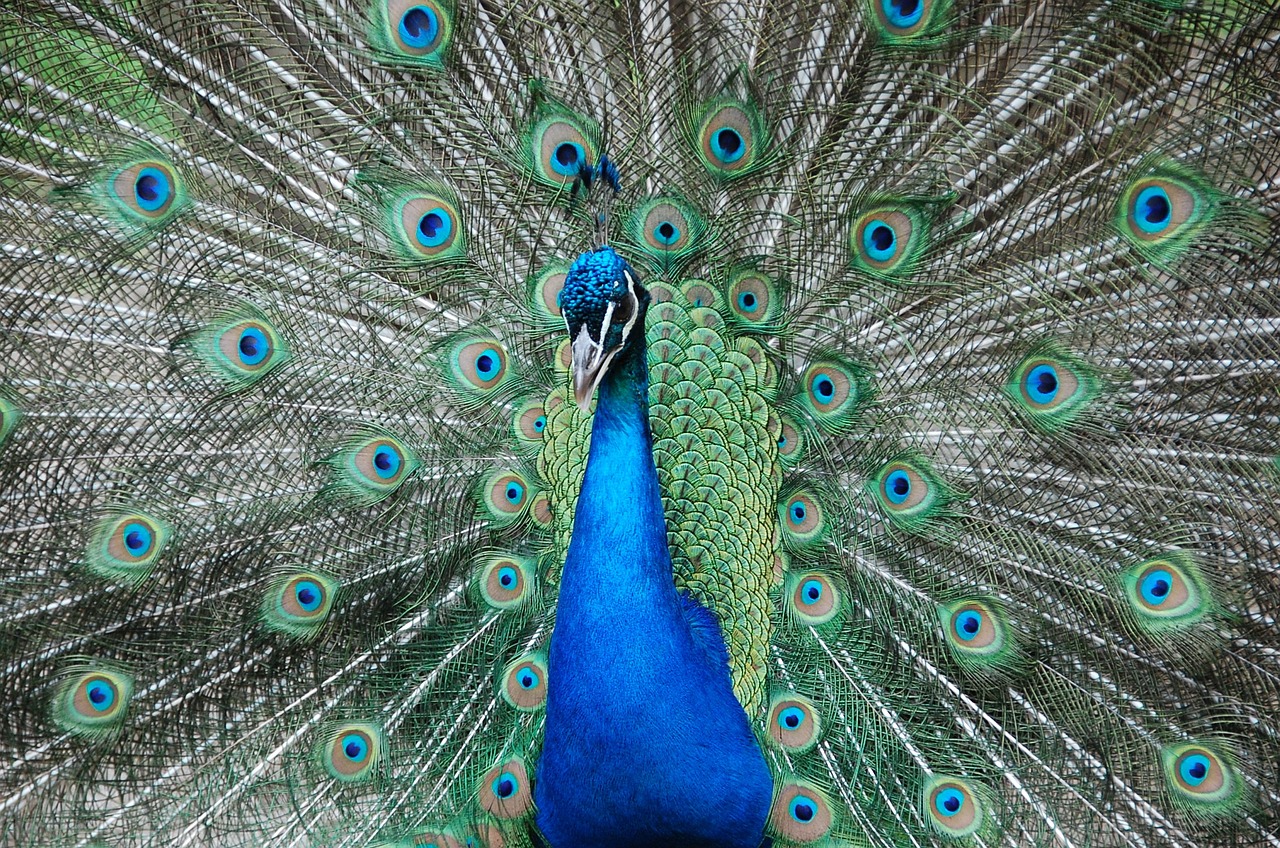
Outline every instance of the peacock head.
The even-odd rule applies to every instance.
[[[605,246],[579,255],[568,272],[560,297],[560,304],[571,343],[571,370],[573,377],[575,398],[581,408],[586,409],[596,389],[620,353],[631,348],[644,333],[644,318],[650,299],[648,291],[641,285],[633,268],[612,248]]]

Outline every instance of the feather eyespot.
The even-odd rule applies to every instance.
[[[898,276],[908,271],[918,253],[918,244],[923,234],[924,222],[901,210],[892,208],[881,208],[865,212],[855,218],[851,233],[851,245],[856,266],[878,276]]]
[[[313,639],[319,632],[331,609],[337,585],[332,579],[314,572],[300,572],[283,575],[274,581],[263,600],[262,619],[267,629],[301,640]]]
[[[730,317],[745,328],[753,330],[765,330],[771,328],[778,319],[782,304],[782,299],[776,281],[756,270],[737,271],[730,279],[726,291]]]
[[[374,7],[371,45],[386,61],[435,69],[442,67],[453,32],[454,24],[452,5],[438,0],[380,0]]]
[[[829,803],[824,795],[816,787],[797,781],[785,784],[778,790],[770,817],[770,828],[778,836],[789,841],[804,843],[818,841],[830,831],[833,819]]]
[[[141,512],[105,517],[97,524],[87,553],[86,564],[89,570],[102,577],[122,582],[137,582],[148,575],[168,539],[168,526]]]
[[[1133,619],[1140,628],[1154,635],[1184,630],[1202,621],[1212,610],[1211,593],[1193,556],[1183,551],[1174,551],[1164,556],[1146,560],[1121,572],[1120,581],[1128,600]]]
[[[398,489],[419,465],[416,455],[401,441],[389,435],[378,433],[355,438],[327,462],[335,469],[335,476],[330,489],[358,506],[371,506],[385,499]]]
[[[784,539],[790,547],[798,549],[816,546],[824,541],[829,527],[819,503],[811,493],[805,490],[799,490],[784,498],[779,505],[779,517]]]
[[[513,819],[523,817],[532,808],[532,794],[527,770],[521,758],[514,758],[492,768],[479,780],[479,798],[481,807],[498,819]]]
[[[548,424],[548,416],[543,404],[537,400],[529,400],[522,403],[516,408],[513,418],[513,430],[517,442],[531,450],[535,449],[542,444]]]
[[[972,788],[966,781],[948,777],[935,777],[927,782],[924,792],[924,807],[928,820],[936,831],[944,836],[959,837],[972,835],[982,827],[984,815],[982,804]]]
[[[498,527],[510,525],[526,513],[530,503],[540,493],[533,489],[525,476],[518,471],[511,469],[499,469],[490,474],[482,483],[480,491],[481,504],[489,519]]]
[[[1209,744],[1193,742],[1162,749],[1161,760],[1168,789],[1173,800],[1180,805],[1201,815],[1214,816],[1228,815],[1238,810],[1246,801],[1245,786],[1226,749],[1220,750]]]
[[[790,419],[783,417],[780,423],[780,429],[777,441],[777,445],[779,457],[784,465],[789,466],[797,462],[802,457],[804,446],[804,440],[800,431]]]
[[[1041,345],[1038,351],[1022,360],[1012,372],[1005,386],[1005,392],[1035,427],[1043,432],[1054,433],[1075,423],[1084,414],[1100,392],[1100,384],[1092,369],[1076,358],[1048,345]]]
[[[441,196],[421,195],[407,198],[401,207],[400,217],[404,240],[410,248],[424,259],[431,260],[443,258],[455,252],[454,247],[460,245],[460,221],[456,207]]]
[[[937,15],[939,3],[935,0],[869,0],[884,36],[891,42],[915,41],[934,32],[938,27]]]
[[[554,327],[562,331],[564,326],[560,297],[567,276],[568,266],[561,262],[553,262],[546,265],[533,275],[528,284],[528,294],[533,312],[548,328]]]
[[[968,670],[976,672],[1006,672],[1017,666],[1021,659],[1004,609],[997,603],[979,599],[968,599],[939,608],[939,615],[947,643],[957,661]]]
[[[924,460],[918,457],[905,457],[887,462],[868,483],[870,493],[881,506],[886,517],[896,526],[909,530],[919,529],[939,515],[949,498],[949,491]]]
[[[364,723],[351,723],[334,727],[328,732],[321,754],[322,763],[331,776],[343,782],[361,782],[371,778],[381,757],[383,742],[381,729],[375,725]]]
[[[531,654],[513,661],[506,667],[502,680],[501,693],[504,700],[516,709],[523,712],[535,711],[543,707],[546,699],[548,678],[545,658],[540,654]]]
[[[840,610],[841,602],[839,593],[828,577],[820,573],[812,572],[792,577],[788,582],[789,588],[790,610],[801,624],[811,626],[823,624],[832,620]]]
[[[763,139],[763,125],[758,112],[747,104],[732,100],[714,102],[705,110],[698,129],[698,150],[700,158],[709,171],[724,179],[731,179],[751,172],[759,160],[759,149]]]
[[[660,268],[667,271],[672,262],[700,249],[705,228],[705,222],[687,202],[671,197],[655,197],[641,203],[633,212],[629,219],[629,232],[632,240],[640,250],[656,261]]]
[[[482,562],[476,573],[476,577],[484,602],[495,609],[510,609],[518,606],[528,599],[533,584],[535,572],[532,563],[524,557],[503,555],[488,558]]]
[[[451,372],[457,384],[471,395],[488,396],[503,384],[508,370],[508,356],[504,347],[493,339],[479,339],[456,345],[451,358]]]
[[[815,708],[809,700],[793,694],[779,695],[774,698],[769,709],[767,726],[770,740],[780,748],[796,753],[801,753],[811,748],[817,740],[820,729],[820,722]]]
[[[1131,236],[1144,241],[1155,241],[1175,235],[1182,226],[1193,219],[1197,211],[1197,198],[1188,188],[1169,179],[1154,177],[1137,181],[1128,191],[1128,208],[1127,217]]]
[[[133,692],[133,677],[118,671],[96,666],[81,666],[70,670],[56,691],[53,704],[53,716],[56,723],[66,731],[89,738],[110,735],[118,730]]]
[[[152,160],[133,163],[117,172],[111,182],[111,194],[126,212],[147,223],[161,221],[173,209],[179,197],[180,183],[175,171],[168,165],[160,161]]]
[[[539,88],[539,117],[525,136],[524,153],[528,169],[539,182],[555,188],[571,187],[580,176],[591,171],[597,160],[599,141],[599,130],[593,121],[551,100]]]

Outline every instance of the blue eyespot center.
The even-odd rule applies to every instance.
[[[519,505],[523,500],[525,488],[519,483],[515,481],[508,481],[504,494],[509,503],[513,505]]]
[[[582,145],[576,142],[564,141],[556,145],[550,163],[552,170],[564,177],[577,177],[587,160],[586,152]]]
[[[323,599],[323,592],[317,583],[308,580],[297,583],[295,589],[295,597],[300,607],[308,612],[313,612],[319,608]]]
[[[1052,402],[1058,393],[1060,382],[1055,367],[1048,364],[1041,364],[1031,369],[1027,374],[1025,381],[1027,394],[1034,403],[1044,405]]]
[[[407,46],[413,49],[422,49],[431,45],[436,39],[439,29],[439,20],[434,10],[419,5],[409,9],[401,16],[398,27],[400,37]]]
[[[943,817],[952,817],[960,811],[964,802],[964,796],[960,791],[954,788],[947,788],[938,792],[935,796],[935,809]]]
[[[543,432],[547,425],[547,420],[545,415],[536,418],[533,425],[536,432]]]
[[[419,219],[417,230],[417,238],[420,244],[428,248],[439,247],[447,242],[452,235],[453,229],[452,216],[442,208],[436,208],[422,215]]]
[[[1197,753],[1184,757],[1179,765],[1179,773],[1183,781],[1190,786],[1198,786],[1204,782],[1210,773],[1211,765],[1207,757]]]
[[[822,583],[817,580],[808,580],[802,585],[800,595],[801,602],[806,605],[812,605],[818,602],[822,598],[824,591]]]
[[[976,637],[981,630],[982,618],[978,612],[971,610],[966,610],[955,617],[955,633],[961,640],[970,641]]]
[[[263,331],[255,327],[247,327],[242,332],[238,341],[238,347],[239,357],[242,363],[248,366],[255,366],[261,363],[270,353],[270,342]]]
[[[508,566],[500,569],[498,573],[498,581],[501,586],[507,589],[511,589],[517,586],[519,582],[519,576],[517,570]]]
[[[378,446],[375,450],[373,458],[373,464],[375,472],[380,479],[387,480],[396,476],[401,468],[402,460],[399,452],[389,445],[384,444]]]
[[[135,197],[139,206],[146,211],[153,212],[162,208],[168,201],[172,190],[167,176],[157,168],[151,167],[146,167],[141,169],[135,179],[134,188]]]
[[[801,500],[795,500],[789,507],[789,516],[792,523],[796,525],[803,525],[807,516],[807,511],[805,503]]]
[[[906,501],[911,492],[911,480],[905,471],[899,469],[892,472],[885,478],[884,491],[886,497],[893,505],[901,505]]]
[[[1138,226],[1144,232],[1150,234],[1158,233],[1166,228],[1172,220],[1172,203],[1166,190],[1159,186],[1149,186],[1139,193],[1135,203],[1135,212]]]
[[[879,220],[872,220],[863,230],[863,245],[867,253],[872,260],[878,262],[884,262],[892,259],[896,251],[896,233],[890,225]]]
[[[834,399],[836,392],[835,383],[828,374],[820,373],[814,376],[811,385],[812,391],[819,402],[824,404],[829,403]]]
[[[502,359],[496,350],[490,348],[483,351],[475,360],[476,371],[481,380],[488,381],[495,379],[500,374]]]
[[[153,543],[153,537],[150,529],[140,523],[135,522],[127,524],[122,535],[125,547],[132,556],[141,557],[149,551]]]
[[[1173,578],[1171,572],[1161,569],[1148,572],[1141,581],[1140,589],[1143,599],[1152,606],[1159,606],[1167,601],[1173,586]]]
[[[100,713],[110,709],[114,703],[116,696],[114,687],[102,680],[96,680],[89,683],[86,688],[86,694],[92,708]]]
[[[723,127],[712,134],[711,149],[714,154],[721,162],[729,164],[738,160],[745,154],[746,146],[744,140],[738,131],[730,127]]]
[[[912,26],[919,22],[924,13],[924,5],[923,0],[881,0],[881,6],[887,20],[893,27],[904,28]]]
[[[817,812],[817,803],[811,798],[804,795],[797,795],[791,802],[789,808],[790,814],[794,820],[803,823],[807,823],[814,819]]]
[[[739,307],[743,312],[754,313],[759,307],[759,301],[755,294],[749,291],[744,291],[739,294],[737,301]]]
[[[777,719],[779,726],[786,730],[796,730],[804,723],[805,717],[804,711],[797,707],[789,707],[780,712]]]
[[[672,246],[680,239],[680,229],[668,221],[663,221],[653,228],[653,234],[656,241],[665,246]]]
[[[491,786],[494,795],[502,799],[508,799],[515,795],[518,790],[519,786],[518,780],[509,772],[502,772],[493,782]]]
[[[367,740],[360,735],[354,734],[348,734],[342,739],[341,746],[344,755],[353,762],[358,763],[362,762],[368,756],[369,748]]]
[[[526,668],[522,670],[518,680],[519,685],[526,690],[531,690],[537,687],[540,682],[538,675],[531,669]]]

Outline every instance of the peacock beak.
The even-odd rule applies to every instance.
[[[583,322],[571,344],[571,370],[573,378],[575,400],[584,412],[588,409],[592,398],[599,384],[607,372],[609,364],[622,345],[606,350],[602,340],[607,337],[612,309],[610,309],[599,332],[601,341],[592,338],[587,324]]]

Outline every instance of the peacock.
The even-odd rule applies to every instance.
[[[606,0],[15,0],[0,21],[0,845],[39,848],[169,846],[320,848],[804,848],[1280,846],[1280,10],[1272,0]]]

